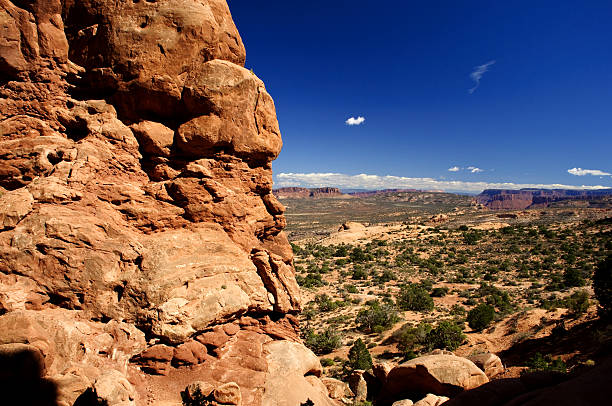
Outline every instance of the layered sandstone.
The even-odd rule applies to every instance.
[[[240,386],[244,404],[262,404],[266,390],[280,392],[279,375],[288,378],[302,391],[289,398],[315,398],[327,403],[316,376],[321,366],[299,342],[294,314],[300,309],[299,290],[294,278],[291,248],[282,230],[285,225],[284,208],[273,195],[271,164],[283,147],[273,101],[261,80],[244,67],[245,50],[225,0],[110,0],[0,0],[0,188],[0,345],[25,345],[19,350],[45,362],[37,379],[51,378],[57,386],[57,403],[67,406],[91,397],[112,404],[180,404],[180,390],[193,381],[204,381],[216,387],[233,381]],[[296,361],[291,372],[277,368],[278,359]]]

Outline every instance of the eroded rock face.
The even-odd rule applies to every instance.
[[[156,1],[60,0],[0,1],[0,215],[0,327],[0,345],[22,344],[43,354],[46,374],[57,382],[60,404],[72,405],[81,396],[93,396],[112,404],[155,401],[180,402],[179,392],[158,393],[171,385],[151,385],[159,379],[176,380],[176,368],[198,368],[208,371],[244,371],[247,380],[212,372],[207,376],[214,387],[233,381],[240,385],[242,404],[260,404],[263,391],[284,370],[272,368],[275,343],[289,343],[301,365],[290,372],[299,386],[327,400],[325,388],[310,372],[317,369],[299,341],[294,313],[300,310],[299,290],[294,277],[291,248],[282,231],[285,225],[284,208],[272,194],[271,162],[283,147],[273,101],[261,80],[244,68],[245,50],[225,0],[160,0]]]

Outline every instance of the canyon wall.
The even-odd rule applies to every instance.
[[[281,151],[282,143],[273,101],[262,81],[244,66],[246,52],[225,0],[0,0],[0,240],[0,362],[7,388],[38,387],[18,395],[46,397],[31,404],[181,405],[180,391],[195,380],[212,389],[234,381],[242,404],[297,404],[311,398],[318,405],[332,404],[317,376],[322,371],[318,359],[300,343],[295,315],[300,309],[299,289],[295,281],[291,248],[282,230],[285,225],[284,206],[273,196],[271,163]],[[24,365],[23,359],[31,360],[31,371],[11,370],[8,365]],[[209,393],[216,401],[223,388]],[[14,404],[29,404],[25,398]]]

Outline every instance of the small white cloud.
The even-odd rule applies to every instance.
[[[472,173],[479,173],[484,172],[484,170],[480,168],[472,166],[467,167],[467,169]]]
[[[365,122],[365,118],[361,116],[356,117],[358,118],[352,117],[348,118],[345,122],[348,126],[360,125]]]
[[[585,176],[589,175],[594,176],[612,176],[612,174],[599,170],[594,170],[578,168],[571,168],[573,169],[568,169],[568,173],[569,173],[576,176]]]
[[[447,170],[450,172],[457,172],[461,170],[462,169],[457,166],[454,166],[450,168]]]
[[[482,65],[475,67],[473,72],[470,74],[470,78],[475,82],[475,86],[467,91],[471,94],[473,94],[475,90],[479,87],[482,76],[488,71],[490,66],[496,63],[496,62],[497,61],[493,60]]]

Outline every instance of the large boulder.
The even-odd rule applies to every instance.
[[[487,377],[491,378],[504,372],[505,369],[501,360],[497,355],[490,353],[485,353],[481,354],[477,354],[466,357],[471,361],[478,367],[486,373]]]
[[[412,399],[419,397],[413,395],[424,395],[429,393],[437,395],[452,397],[465,390],[473,389],[489,381],[487,377],[472,361],[452,355],[439,354],[425,356],[416,358],[399,365],[392,369],[387,376],[387,380],[381,392],[381,402],[388,403],[396,400],[408,398]]]

